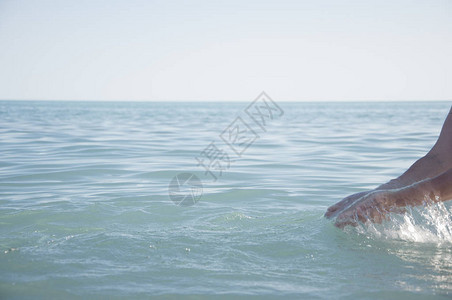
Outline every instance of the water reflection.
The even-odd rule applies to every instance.
[[[408,263],[407,268],[412,270],[407,270],[407,281],[401,280],[397,283],[406,290],[417,291],[422,290],[420,287],[426,284],[431,288],[441,293],[452,294],[452,249],[450,245],[444,246],[426,245],[420,246],[411,244],[404,247],[389,250],[389,253],[394,254],[405,262]]]

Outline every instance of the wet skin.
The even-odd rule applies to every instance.
[[[325,217],[330,218],[336,218],[335,225],[342,228],[348,225],[357,226],[360,222],[364,223],[368,221],[380,223],[387,218],[387,214],[391,212],[403,212],[406,206],[427,205],[434,202],[452,200],[452,107],[442,127],[440,135],[436,143],[430,151],[423,157],[414,163],[407,171],[397,178],[392,180],[387,183],[380,186],[373,190],[360,192],[349,196],[328,208]]]

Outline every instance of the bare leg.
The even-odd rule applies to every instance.
[[[438,139],[432,149],[422,158],[417,161],[404,173],[392,183],[391,181],[387,184],[380,186],[379,189],[396,188],[403,187],[427,178],[432,178],[448,170],[452,165],[452,107],[444,123]]]
[[[432,178],[444,172],[452,167],[452,107],[445,121],[438,140],[431,150],[423,157],[414,163],[407,171],[397,178],[390,181],[389,182],[378,187],[374,190],[361,192],[347,197],[333,206],[329,207],[324,217],[331,218],[336,216],[342,211],[357,201],[366,196],[377,191],[393,189],[404,187],[427,178]]]

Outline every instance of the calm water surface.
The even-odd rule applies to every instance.
[[[450,298],[452,291],[452,221],[450,204],[411,212],[379,227],[339,230],[322,217],[326,208],[351,193],[372,188],[399,175],[434,144],[451,103],[279,103],[285,114],[267,125],[267,132],[253,127],[260,137],[239,158],[230,153],[231,165],[215,182],[194,159],[213,141],[225,151],[231,151],[218,135],[238,116],[251,123],[243,112],[248,103],[177,103],[27,102],[2,101],[0,108],[0,298],[20,297],[55,298],[121,298],[133,296],[177,298],[182,295],[202,298],[221,293],[225,298],[256,296],[272,298],[283,296],[314,299],[363,299],[398,298],[403,299]],[[202,198],[193,206],[177,206],[168,197],[168,184],[180,172],[192,172],[201,179],[204,187]]]

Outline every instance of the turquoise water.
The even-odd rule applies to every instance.
[[[450,107],[448,102],[412,103],[279,103],[285,115],[268,123],[266,129],[251,127],[259,136],[240,157],[235,156],[219,136],[238,115],[251,124],[244,111],[248,103],[176,103],[38,102],[3,102],[0,107],[0,298],[21,297],[46,298],[122,298],[131,296],[177,298],[182,295],[202,298],[221,293],[226,298],[257,296],[276,298],[282,296],[315,299],[363,299],[398,298],[402,299],[449,298],[452,292],[452,221],[450,205],[414,210],[383,225],[340,230],[322,216],[326,208],[349,194],[374,187],[398,175],[429,150],[435,141]],[[194,174],[203,182],[202,198],[193,206],[176,206],[168,196],[168,186],[174,176],[185,171]],[[215,180],[194,160],[212,141],[230,155],[230,166]]]

